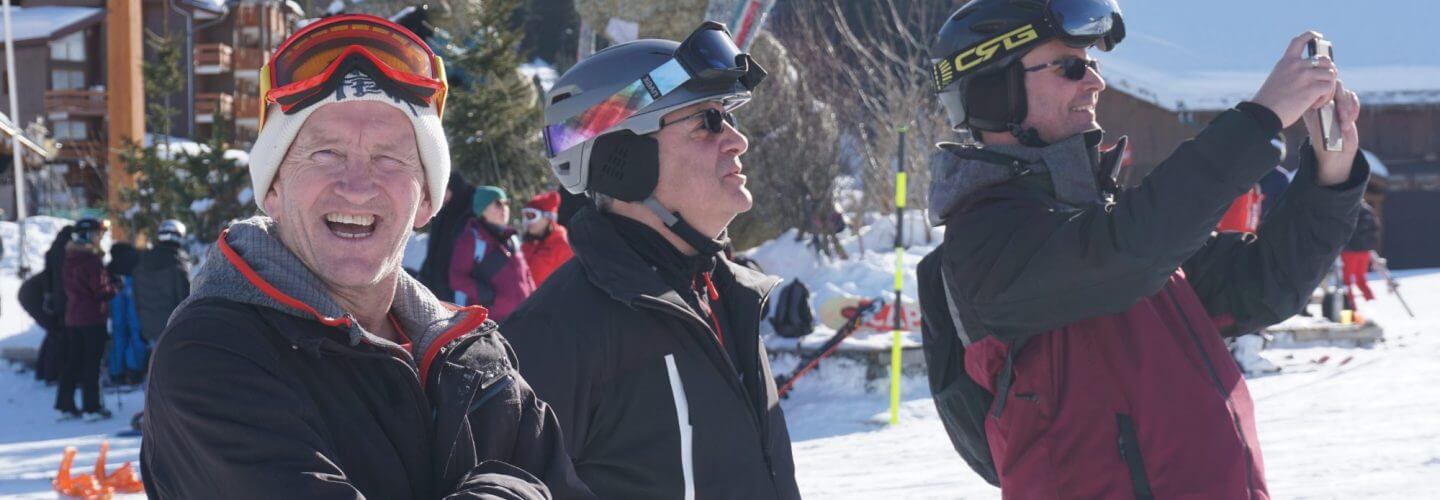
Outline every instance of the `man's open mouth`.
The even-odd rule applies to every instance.
[[[325,216],[326,224],[330,231],[338,237],[349,239],[360,239],[373,235],[379,217],[373,215],[330,213]]]

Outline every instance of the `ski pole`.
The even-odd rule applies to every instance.
[[[1390,293],[1398,299],[1404,309],[1411,318],[1415,317],[1412,310],[1408,305],[1403,296],[1399,291],[1399,284],[1388,268],[1387,260],[1379,255],[1376,251],[1372,250],[1370,253],[1374,264],[1381,272],[1387,283],[1387,287]]]
[[[895,186],[896,223],[895,240],[895,257],[893,319],[890,382],[890,425],[898,424],[899,413],[902,352],[902,342],[901,327],[904,313],[902,295],[904,258],[904,213],[906,202],[906,189],[907,175],[905,163],[905,149],[907,126],[900,126],[899,133],[897,167]]]

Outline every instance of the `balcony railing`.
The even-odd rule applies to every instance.
[[[47,90],[44,96],[44,106],[47,114],[55,118],[61,118],[69,116],[104,116],[107,112],[106,95],[105,91],[73,90]]]
[[[194,49],[195,67],[196,74],[219,74],[231,72],[233,66],[233,50],[229,45],[220,43],[197,44]]]
[[[103,161],[106,156],[105,146],[103,142],[98,140],[69,140],[60,139],[56,142],[59,142],[61,146],[57,152],[56,159],[63,160],[96,160]]]
[[[237,71],[258,71],[269,59],[270,52],[254,48],[246,48],[242,47],[235,50],[234,57],[234,66]]]
[[[249,5],[240,5],[237,11],[237,23],[242,26],[258,26],[262,17],[262,9],[256,5],[251,4]]]
[[[233,105],[234,111],[234,115],[237,120],[259,120],[260,101],[258,96],[248,95],[240,95],[236,97]]]
[[[196,123],[212,123],[214,115],[218,111],[222,116],[227,117],[233,116],[233,103],[234,99],[232,95],[221,93],[200,93],[196,95],[195,112]]]

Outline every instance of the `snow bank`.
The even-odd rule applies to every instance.
[[[846,232],[840,240],[849,256],[848,260],[826,259],[807,246],[807,241],[795,241],[796,230],[791,229],[778,237],[744,253],[759,263],[765,271],[788,281],[798,279],[811,290],[811,306],[814,311],[828,299],[840,296],[879,297],[892,301],[895,267],[894,237],[895,225],[893,215],[886,217],[872,214],[864,218],[869,222],[861,229],[858,237]],[[903,253],[904,271],[902,294],[912,301],[917,299],[916,267],[921,259],[939,245],[944,235],[943,228],[928,227],[922,211],[909,211],[906,216],[905,233],[910,244]],[[841,349],[887,349],[892,343],[890,332],[858,332],[842,345]],[[833,330],[817,324],[815,333],[803,340],[804,347],[818,346],[834,334]],[[767,339],[767,347],[792,349],[796,341],[772,336]],[[919,346],[919,331],[904,334],[904,344],[911,346]],[[769,323],[764,323],[761,332],[770,332]],[[865,252],[860,251],[862,241]]]
[[[38,272],[43,266],[45,252],[52,243],[56,235],[65,226],[73,222],[62,218],[46,216],[29,216],[25,222],[26,248],[25,254],[26,262],[33,271]],[[18,268],[19,244],[19,223],[5,221],[0,223],[0,238],[3,238],[4,255],[0,262],[0,271],[13,275]]]

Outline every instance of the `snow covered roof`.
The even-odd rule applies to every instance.
[[[61,31],[81,23],[98,22],[103,18],[103,9],[98,8],[80,7],[43,6],[39,7],[11,7],[11,23],[14,30],[14,39],[16,43],[37,39],[44,40],[51,38]],[[3,45],[4,25],[0,22],[0,45]]]
[[[1346,86],[1360,94],[1364,105],[1440,103],[1440,62],[1431,31],[1433,3],[1426,0],[1390,0],[1381,4],[1359,4],[1343,0],[1276,0],[1261,2],[1238,0],[1211,0],[1203,2],[1180,2],[1156,0],[1121,0],[1128,35],[1113,53],[1091,51],[1102,63],[1102,71],[1110,87],[1173,111],[1221,109],[1253,96],[1292,38],[1310,28],[1319,31],[1334,43],[1337,64]]]

